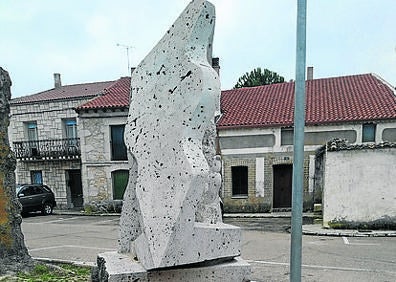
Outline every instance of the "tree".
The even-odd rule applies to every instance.
[[[9,100],[11,96],[10,88],[11,82],[8,72],[4,70],[0,67],[0,274],[10,271],[20,271],[32,267],[33,261],[29,255],[26,247],[24,243],[24,237],[20,226],[22,219],[20,215],[21,208],[19,203],[16,198],[15,183],[15,177],[14,173],[16,162],[15,157],[10,149],[7,131],[9,123]]]
[[[284,82],[284,77],[283,77],[279,75],[275,72],[273,72],[265,68],[263,72],[260,67],[259,67],[250,72],[250,73],[246,72],[244,75],[239,78],[237,83],[234,87],[234,89],[244,87],[251,87],[263,85],[267,85],[271,84]]]

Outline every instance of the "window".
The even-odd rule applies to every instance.
[[[65,133],[65,137],[68,139],[73,139],[77,138],[77,124],[75,119],[66,119],[65,121],[64,119]]]
[[[118,170],[112,172],[113,193],[113,199],[116,200],[122,200],[124,195],[125,190],[127,186],[129,177],[129,171],[127,170]]]
[[[123,125],[115,125],[111,126],[111,148],[112,160],[127,160],[127,150],[124,141],[124,132],[125,126]]]
[[[38,156],[39,152],[38,151],[38,135],[37,124],[34,120],[34,122],[30,122],[26,123],[26,127],[28,139],[28,141],[30,153],[33,156]]]
[[[18,194],[23,194],[25,196],[32,196],[36,194],[37,194],[35,190],[35,186],[29,185],[30,186],[26,186],[23,188],[21,190]]]
[[[231,166],[232,180],[232,195],[235,196],[244,196],[244,197],[248,196],[248,167],[246,166],[233,166],[232,168]]]
[[[30,172],[31,178],[31,183],[34,184],[41,184],[43,183],[42,178],[42,171],[32,171]]]
[[[374,124],[363,124],[362,129],[362,142],[375,142],[376,129],[376,125]]]
[[[28,140],[31,141],[37,141],[38,139],[37,123],[35,122],[29,122],[26,124],[27,130]]]
[[[77,124],[75,119],[65,119],[64,121],[63,119],[64,129],[64,134],[66,139],[67,153],[71,155],[75,155],[78,151],[77,129]]]
[[[294,132],[293,128],[282,128],[281,131],[281,145],[293,145]]]

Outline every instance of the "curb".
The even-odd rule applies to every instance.
[[[323,228],[321,224],[304,224],[302,227],[302,232],[304,235],[321,236],[348,237],[396,237],[396,230],[366,230],[336,229],[329,229]],[[266,218],[270,219],[283,218],[291,218],[291,213],[227,213],[223,215],[224,219],[240,218],[241,219],[253,219]],[[120,216],[120,213],[91,213],[87,214],[82,211],[55,210],[52,212],[56,215],[88,216]],[[304,213],[302,218],[314,218],[314,213]]]
[[[40,261],[45,263],[56,264],[70,264],[78,266],[92,267],[96,267],[97,266],[96,263],[90,262],[78,261],[68,260],[58,259],[54,259],[39,257],[32,257],[33,260]]]
[[[303,231],[302,231],[304,235],[323,236],[346,237],[396,237],[396,230],[368,230],[360,231],[362,230],[342,229],[328,229],[324,228],[319,224],[313,224],[311,225],[303,225]]]
[[[291,213],[287,212],[283,213],[225,213],[223,216],[223,218],[291,218]],[[304,213],[303,216],[303,218],[314,218],[314,214],[312,213]]]
[[[83,211],[77,211],[59,210],[53,210],[53,214],[56,215],[65,215],[82,216],[119,216],[122,214],[120,213],[86,213]]]

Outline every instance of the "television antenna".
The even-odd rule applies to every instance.
[[[127,45],[126,45],[118,43],[117,42],[116,46],[121,47],[126,49],[127,61],[128,73],[132,72],[131,71],[130,65],[129,50],[135,47]]]

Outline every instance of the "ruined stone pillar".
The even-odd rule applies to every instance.
[[[8,137],[9,116],[10,110],[9,105],[9,101],[11,97],[11,80],[7,71],[0,67],[0,273],[10,270],[19,270],[23,264],[31,262],[31,260],[24,242],[24,237],[22,233],[20,225],[22,221],[20,214],[21,207],[16,198],[16,191],[14,169],[15,171],[16,161],[13,153],[10,149]]]

